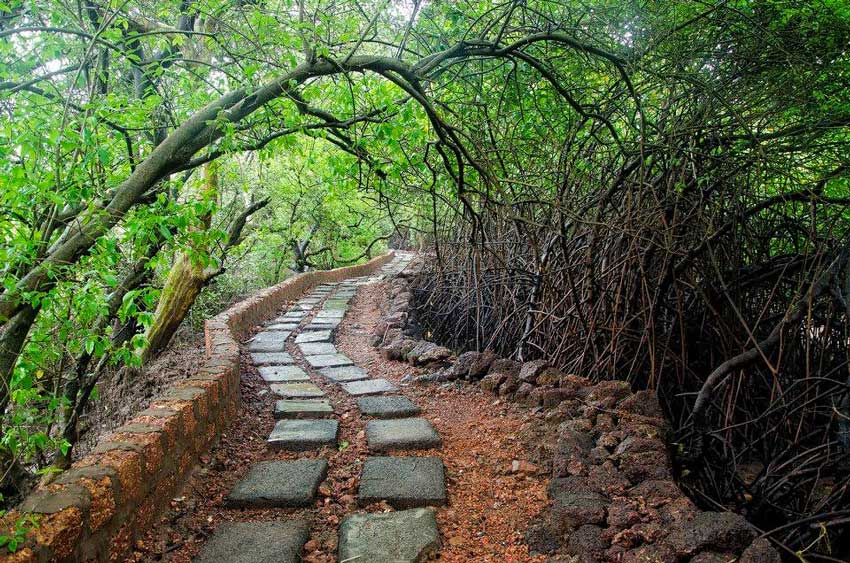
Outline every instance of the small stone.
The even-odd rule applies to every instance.
[[[257,463],[251,467],[248,473],[233,489],[226,499],[227,506],[241,508],[279,507],[284,508],[306,507],[313,503],[316,497],[317,488],[327,475],[328,463],[323,459],[303,459],[294,461],[270,461]]]
[[[306,360],[313,368],[334,367],[352,365],[353,361],[345,355],[337,353],[338,354],[326,354],[306,356]]]
[[[328,401],[312,399],[302,400],[289,399],[276,401],[274,415],[276,419],[293,418],[320,418],[333,413],[333,409]]]
[[[420,413],[420,409],[406,397],[402,396],[374,396],[361,398],[357,400],[358,407],[363,415],[379,418],[401,418],[415,416]]]
[[[303,381],[310,381],[309,375],[296,365],[285,365],[283,366],[262,366],[258,368],[259,375],[267,382],[280,382]]]
[[[369,379],[369,380],[349,382],[341,384],[344,391],[353,396],[359,396],[374,395],[389,392],[395,393],[400,390],[390,382],[384,379]]]
[[[283,449],[291,451],[300,451],[318,448],[322,446],[336,444],[338,429],[338,421],[331,419],[318,419],[316,420],[281,420],[277,422],[268,440],[269,447],[276,449]]]
[[[299,520],[290,521],[221,523],[214,534],[206,543],[197,558],[193,559],[195,563],[265,563],[272,560],[278,563],[296,563],[301,561],[300,553],[309,536],[309,528],[307,522]]]
[[[423,418],[405,418],[392,420],[375,420],[367,422],[366,431],[369,449],[375,452],[381,452],[396,449],[427,449],[440,447],[442,442],[440,436],[429,422]]]
[[[361,368],[353,365],[351,366],[347,366],[329,367],[320,369],[319,372],[326,377],[336,382],[347,382],[364,380],[369,378],[368,374]]]
[[[340,528],[339,560],[344,562],[383,563],[417,563],[427,560],[439,547],[440,543],[438,529],[433,511],[422,508],[382,514],[356,514],[345,517]]]

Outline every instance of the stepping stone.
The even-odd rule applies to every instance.
[[[327,330],[318,330],[320,331],[304,332],[296,336],[295,342],[298,344],[310,342],[330,342],[332,339],[331,331]]]
[[[292,331],[297,329],[299,323],[272,323],[274,324],[267,325],[264,329],[271,331]]]
[[[376,452],[382,452],[395,449],[427,449],[441,447],[441,438],[429,421],[423,418],[403,418],[391,420],[373,420],[367,422],[366,431],[368,445],[370,450]]]
[[[299,383],[283,383],[270,385],[271,391],[277,395],[286,398],[305,398],[324,397],[325,393],[318,387],[315,384],[307,382]]]
[[[323,306],[323,311],[344,311],[348,309],[348,300],[342,301],[333,300],[335,301],[327,300]]]
[[[330,320],[323,319],[319,320],[314,320],[309,323],[304,329],[308,331],[323,330],[332,330],[336,328],[340,323],[341,319]]]
[[[279,317],[275,319],[278,322],[290,322],[304,320],[302,319],[306,316],[304,312],[300,311],[290,311]]]
[[[265,563],[272,561],[279,563],[297,563],[301,561],[300,553],[309,536],[309,527],[307,522],[302,520],[292,520],[288,521],[223,523],[219,525],[214,534],[206,543],[200,553],[193,561],[197,563]]]
[[[358,407],[363,415],[379,418],[399,418],[415,416],[420,413],[420,409],[406,397],[402,396],[375,396],[371,397],[363,397],[357,401]]]
[[[289,399],[276,401],[274,415],[276,419],[295,418],[321,418],[333,413],[333,408],[327,400],[307,399],[303,400]]]
[[[267,382],[275,383],[280,382],[293,382],[302,381],[309,382],[310,378],[301,368],[295,365],[284,365],[282,366],[264,366],[258,367],[259,375]]]
[[[353,396],[358,396],[375,395],[388,392],[398,392],[399,390],[395,385],[385,379],[380,378],[361,381],[357,381],[341,384],[344,391]]]
[[[333,310],[335,309],[325,310],[323,309],[317,313],[313,320],[325,319],[329,319],[331,320],[341,318],[344,316],[345,312],[344,310]]]
[[[334,345],[330,343],[302,343],[298,345],[303,355],[320,355],[335,354],[339,352]]]
[[[348,382],[364,380],[369,378],[368,374],[361,368],[353,365],[352,366],[330,367],[320,369],[319,372],[326,377],[336,382]]]
[[[436,552],[440,545],[438,529],[433,510],[420,508],[380,514],[354,514],[344,518],[340,528],[339,561],[378,563],[416,563],[427,560],[428,556]]]
[[[353,364],[353,361],[345,355],[337,353],[338,354],[325,354],[306,356],[306,360],[313,368],[331,367],[349,365]]]
[[[248,473],[234,488],[226,498],[226,503],[229,507],[242,508],[266,508],[270,507],[293,508],[309,506],[315,501],[318,487],[327,475],[328,463],[326,459],[301,459],[294,461],[269,461],[257,463],[251,467]]]
[[[406,508],[442,505],[446,504],[445,470],[442,460],[438,457],[370,457],[365,461],[358,492],[359,504],[366,505],[375,502],[385,501],[396,508]]]
[[[285,352],[268,352],[266,353],[252,353],[251,356],[252,362],[256,365],[286,365],[296,363],[292,356]]]
[[[273,331],[269,332],[261,332],[249,341],[248,348],[252,352],[280,352],[284,351],[284,346],[285,340],[289,337],[290,333],[285,331]]]
[[[278,420],[268,440],[268,446],[274,449],[283,449],[291,451],[300,451],[318,448],[327,445],[335,445],[338,431],[338,421],[331,419],[317,419],[313,420]]]

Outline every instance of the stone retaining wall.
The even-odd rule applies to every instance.
[[[456,357],[451,350],[422,339],[409,279],[416,269],[414,264],[407,276],[396,278],[390,284],[380,320],[375,326],[374,343],[386,358],[432,368],[430,373],[413,378],[414,383],[436,383],[466,380],[497,396],[528,405],[537,422],[529,440],[540,454],[542,464],[550,468],[549,503],[525,535],[532,551],[552,555],[552,562],[587,563],[602,562],[623,563],[729,563],[780,563],[779,553],[737,513],[702,511],[683,493],[674,480],[666,436],[669,428],[654,392],[632,390],[625,381],[604,381],[595,384],[582,377],[564,373],[542,360],[521,363],[499,357],[492,352],[465,352]]]
[[[123,558],[136,538],[155,522],[160,512],[180,488],[201,454],[209,450],[238,412],[240,404],[240,342],[262,321],[271,317],[285,305],[315,285],[370,274],[392,259],[391,252],[363,264],[332,270],[300,274],[259,292],[206,322],[205,331],[207,359],[193,376],[171,386],[128,422],[100,440],[93,452],[77,462],[48,486],[35,491],[15,511],[11,511],[0,523],[0,534],[24,512],[37,514],[38,523],[22,548],[12,555],[0,547],[0,562],[116,561]]]

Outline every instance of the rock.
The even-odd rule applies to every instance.
[[[593,525],[583,525],[572,532],[569,536],[567,553],[578,557],[580,561],[596,562],[602,560],[605,550],[609,547],[609,543],[603,537],[603,528]]]
[[[357,381],[368,379],[369,375],[361,368],[357,366],[352,365],[350,366],[345,366],[327,367],[319,369],[319,373],[337,383]]]
[[[488,372],[492,364],[498,357],[496,353],[490,350],[486,350],[478,356],[469,367],[468,374],[468,378],[471,380],[478,380],[484,377]]]
[[[628,396],[632,393],[630,385],[626,381],[612,380],[600,382],[590,388],[587,398],[589,402],[595,402],[609,398],[613,398],[616,402],[623,398]]]
[[[507,376],[498,389],[498,395],[503,397],[511,394],[515,392],[519,386],[519,382],[518,377],[514,376]]]
[[[485,391],[496,393],[501,385],[506,381],[508,375],[500,372],[493,373],[491,372],[480,381],[480,387]]]
[[[609,526],[614,528],[623,529],[628,528],[639,522],[641,518],[639,513],[632,504],[623,499],[617,498],[608,506],[607,521]]]
[[[728,563],[736,560],[736,556],[729,554],[724,554],[710,551],[700,553],[690,559],[689,563]]]
[[[458,378],[464,378],[468,375],[470,367],[474,364],[480,355],[480,353],[473,351],[467,351],[458,356],[452,368],[454,375]]]
[[[338,431],[338,420],[319,419],[317,420],[278,420],[268,440],[269,447],[273,449],[283,449],[291,451],[300,451],[319,448],[328,445],[335,445]]]
[[[346,517],[340,526],[339,561],[358,561],[373,563],[418,563],[426,561],[430,555],[436,552],[440,543],[438,530],[433,511],[423,508],[382,514],[356,514]]]
[[[608,500],[604,496],[594,493],[575,493],[559,492],[553,496],[551,511],[554,521],[562,532],[566,533],[586,524],[601,524],[605,522]]]
[[[536,384],[539,385],[554,386],[558,385],[563,375],[561,371],[553,367],[546,367],[537,377]]]
[[[312,383],[306,382],[285,383],[271,384],[270,389],[274,394],[287,399],[324,397],[325,394],[319,387]]]
[[[301,561],[300,553],[308,538],[308,523],[300,520],[287,520],[276,522],[253,522],[223,523],[219,525],[214,534],[205,544],[197,558],[192,561],[196,563],[219,563],[225,561],[229,563],[264,563],[270,561],[282,563],[295,563]]]
[[[675,482],[671,480],[647,480],[642,482],[630,489],[629,494],[630,498],[642,498],[650,507],[657,507],[683,496],[683,494]]]
[[[726,512],[698,512],[692,521],[682,523],[671,531],[668,539],[679,556],[692,555],[706,549],[741,553],[752,541],[755,537],[754,531],[742,516],[734,513]]]
[[[305,381],[309,382],[310,378],[301,368],[295,365],[279,365],[277,366],[261,366],[257,368],[260,375],[266,382],[272,383]]]
[[[396,508],[442,505],[446,503],[445,470],[442,460],[437,457],[397,457],[368,457],[364,465],[358,493],[360,505],[364,505],[376,502],[385,501]]]
[[[451,350],[445,347],[435,345],[418,356],[418,358],[412,361],[413,365],[422,366],[433,364],[441,363],[449,359],[453,354]]]
[[[353,364],[353,361],[345,355],[338,353],[333,354],[329,354],[309,355],[305,356],[306,361],[314,368],[323,368],[332,367],[349,366]]]
[[[303,355],[308,356],[315,355],[335,354],[339,352],[333,344],[328,342],[311,342],[307,343],[302,343],[297,345]]]
[[[500,373],[506,376],[513,375],[518,376],[522,365],[521,363],[513,360],[499,358],[494,360],[490,365],[488,374]]]
[[[627,396],[620,401],[617,406],[617,410],[650,418],[664,419],[664,415],[655,393],[651,391],[641,390]]]
[[[560,535],[554,528],[549,521],[544,520],[540,520],[531,524],[528,528],[525,534],[525,539],[531,553],[553,554],[560,548]]]
[[[519,373],[519,380],[522,382],[532,383],[533,384],[537,382],[538,375],[544,371],[549,365],[546,360],[532,360],[534,361],[525,362],[522,366]]]
[[[444,368],[428,374],[413,377],[413,382],[417,384],[444,383],[444,382],[453,380],[457,378],[451,368]]]
[[[534,475],[539,473],[539,467],[527,461],[523,460],[513,460],[511,467],[511,473],[515,474]]]
[[[737,563],[781,563],[782,559],[779,553],[770,543],[766,538],[759,538],[754,541],[741,555]]]
[[[531,394],[535,387],[530,383],[524,382],[520,384],[515,393],[515,398],[518,400],[522,400],[528,398]]]
[[[671,548],[663,544],[659,545],[644,545],[630,550],[626,550],[619,546],[614,546],[606,552],[606,559],[609,561],[615,561],[619,563],[677,563],[678,559]]]
[[[275,404],[274,416],[276,419],[291,418],[320,418],[333,413],[333,409],[327,400],[315,399],[295,400],[292,399],[288,400],[278,400]]]

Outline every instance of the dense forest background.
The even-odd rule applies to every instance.
[[[139,378],[188,317],[196,323],[252,290],[278,282],[293,272],[358,262],[394,244],[414,247],[434,256],[417,285],[420,316],[434,338],[460,349],[492,349],[518,359],[545,357],[563,368],[595,379],[618,378],[659,391],[675,432],[671,442],[683,487],[705,508],[740,510],[792,554],[826,560],[846,546],[850,473],[850,209],[850,4],[843,0],[578,1],[318,0],[4,0],[0,5],[0,489],[9,506],[34,482],[66,467],[80,437],[80,422],[104,385],[125,369]]]

